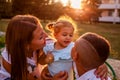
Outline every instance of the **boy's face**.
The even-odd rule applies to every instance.
[[[61,28],[58,34],[57,32],[55,35],[55,37],[57,41],[56,43],[60,45],[59,46],[63,47],[63,48],[68,46],[72,40],[73,38],[73,33],[74,31],[72,27],[63,27],[65,28]]]

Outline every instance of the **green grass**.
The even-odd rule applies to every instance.
[[[8,24],[9,20],[0,20],[0,31],[1,31],[5,32]]]
[[[77,26],[78,30],[78,33],[77,33],[79,36],[84,33],[87,32],[94,32],[99,34],[103,36],[110,41],[111,45],[111,50],[112,48],[110,56],[111,58],[120,59],[120,24],[115,24],[105,23],[91,24],[92,25],[88,24],[79,24],[78,22],[78,28]],[[78,38],[77,36],[76,38]]]
[[[8,24],[9,20],[0,20],[0,31],[1,31],[5,32]],[[5,45],[5,36],[0,36],[0,49],[4,47]]]
[[[111,45],[111,50],[112,48],[110,56],[112,58],[119,59],[120,61],[120,24],[105,23],[91,24],[84,24],[76,23],[77,25],[77,32],[75,34],[74,40],[75,40],[81,35],[86,32],[94,32],[99,34],[103,36],[110,41]],[[4,21],[0,21],[0,31],[6,31],[7,23],[8,25],[9,20],[5,21],[7,20],[2,20]],[[45,26],[47,22],[43,23],[45,22],[42,22],[42,25]],[[47,30],[44,31],[49,32]]]

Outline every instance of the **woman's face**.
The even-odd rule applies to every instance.
[[[30,49],[35,50],[42,49],[45,45],[46,44],[45,41],[46,43],[45,38],[48,36],[46,34],[40,26],[39,25],[33,33],[33,38],[30,45]]]

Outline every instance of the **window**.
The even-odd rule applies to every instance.
[[[108,12],[108,16],[113,16],[113,11],[111,10],[109,11]]]

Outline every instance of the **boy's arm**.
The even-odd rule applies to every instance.
[[[108,80],[107,77],[108,79],[108,75],[107,72],[108,74],[108,69],[106,65],[107,64],[103,64],[99,66],[95,72],[96,76],[96,77],[100,77],[102,79],[100,80]]]

